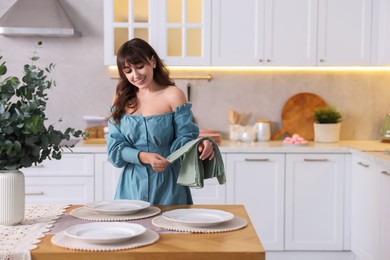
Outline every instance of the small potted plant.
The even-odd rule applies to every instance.
[[[45,68],[38,67],[35,63],[39,58],[35,50],[31,59],[31,63],[23,66],[23,76],[20,81],[19,78],[14,76],[9,76],[3,79],[7,72],[7,66],[0,55],[0,188],[0,224],[7,225],[11,225],[16,224],[23,220],[24,216],[25,198],[24,175],[19,169],[36,165],[47,159],[61,159],[62,148],[61,143],[64,140],[69,140],[71,136],[78,137],[82,136],[83,132],[69,127],[64,131],[56,130],[53,124],[45,124],[46,118],[45,111],[48,98],[46,91],[55,86],[55,81],[48,79],[46,74],[51,72],[54,67],[53,63]],[[42,47],[42,42],[38,42],[35,48]]]
[[[314,124],[314,136],[315,134],[314,142],[322,142],[327,143],[338,142],[339,140],[341,125],[341,121],[342,115],[333,107],[323,107],[315,110],[314,112],[314,116],[316,120]]]

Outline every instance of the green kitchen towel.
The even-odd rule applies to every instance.
[[[207,179],[217,177],[219,184],[225,184],[226,182],[225,172],[222,157],[217,144],[212,138],[208,137],[203,137],[194,140],[187,143],[176,151],[169,155],[166,159],[171,163],[175,161],[180,158],[182,158],[181,163],[181,167],[178,178],[177,183],[182,185],[191,187],[196,188],[202,188],[204,185],[204,179]],[[209,140],[213,144],[214,152],[214,158],[211,160],[208,159],[204,160],[199,159],[198,148],[199,144],[204,140]]]

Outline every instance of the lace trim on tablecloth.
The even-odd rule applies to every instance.
[[[19,225],[9,226],[0,225],[0,259],[13,260],[30,260],[31,258],[30,250],[37,248],[37,243],[41,242],[41,238],[45,236],[44,232],[48,232],[55,222],[65,211],[70,205],[50,204],[41,204],[37,205],[26,205],[25,210],[25,215],[24,219]]]

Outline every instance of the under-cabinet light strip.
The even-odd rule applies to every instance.
[[[212,76],[213,75],[209,74],[205,76],[190,75],[192,76],[178,76],[172,75],[169,77],[173,79],[184,80],[206,80],[210,81],[212,80]],[[119,77],[118,75],[114,75],[109,78],[113,79],[119,79]]]
[[[390,71],[390,66],[354,66],[320,67],[313,67],[315,66],[307,67],[302,67],[286,66],[282,67],[277,66],[273,67],[269,66],[265,67],[247,66],[168,66],[169,70],[174,72],[187,71],[201,71],[205,72],[218,71],[249,71],[253,72],[260,71],[304,71],[340,71]],[[116,66],[109,66],[109,70],[114,73],[118,71]],[[210,75],[205,76],[199,76],[203,79],[211,80]],[[190,77],[198,77],[196,76],[187,76]]]

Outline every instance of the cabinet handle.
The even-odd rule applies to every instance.
[[[318,60],[322,63],[326,61],[323,59]]]
[[[329,160],[325,158],[320,159],[316,159],[304,158],[304,161],[309,162],[324,162]]]
[[[386,175],[390,175],[390,172],[385,171],[381,171],[381,173]]]
[[[369,166],[369,164],[365,164],[361,162],[358,162],[357,164],[363,167],[368,168]]]
[[[269,63],[271,62],[271,59],[267,59],[266,62]]]
[[[262,63],[263,61],[263,59],[259,59],[259,62]]]
[[[252,159],[246,158],[245,157],[245,161],[250,162],[262,162],[269,161],[269,159],[265,158]]]
[[[28,192],[24,194],[26,195],[44,195],[44,192],[40,191],[42,192]]]

